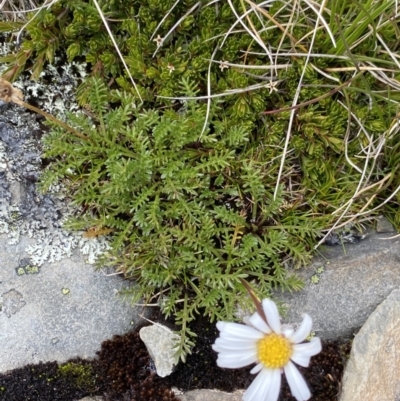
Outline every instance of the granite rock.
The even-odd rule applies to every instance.
[[[100,396],[96,396],[92,397],[88,396],[89,397],[86,397],[78,401],[104,401],[104,397]]]
[[[317,258],[311,266],[294,272],[305,280],[305,287],[303,291],[292,293],[274,293],[274,299],[281,302],[288,311],[284,321],[288,323],[301,322],[301,313],[308,313],[313,319],[313,331],[323,339],[336,339],[353,338],[353,334],[357,332],[380,303],[395,289],[400,287],[400,238],[386,239],[388,234],[371,234],[356,244],[346,244],[342,246],[331,246],[321,250],[321,257]]]
[[[78,357],[87,358],[94,357],[102,341],[110,338],[115,334],[122,334],[131,329],[134,323],[139,323],[142,308],[133,308],[119,299],[116,293],[129,284],[117,276],[108,277],[101,271],[95,272],[93,266],[85,264],[82,257],[76,254],[71,258],[52,263],[45,263],[40,267],[30,264],[25,249],[32,239],[22,237],[17,245],[8,245],[7,235],[0,235],[0,347],[2,351],[0,361],[0,373],[31,363],[46,362],[55,360],[61,363],[71,358]]]
[[[199,390],[193,390],[185,393],[175,392],[181,401],[242,401],[243,391],[237,391],[233,393],[228,393],[217,390],[203,389]],[[104,397],[85,397],[79,401],[104,401]]]
[[[216,390],[203,389],[201,390],[196,390],[190,391],[179,396],[181,401],[242,401],[243,391],[237,391],[233,393],[228,393]]]
[[[400,302],[400,288],[390,294],[385,301],[381,303],[371,315],[354,339],[351,354],[344,373],[340,401],[352,401],[356,400],[371,401],[396,401],[400,400]]]
[[[118,299],[117,292],[129,284],[117,276],[108,277],[84,262],[88,260],[94,262],[98,256],[106,251],[108,246],[105,238],[85,238],[81,232],[69,232],[62,227],[65,219],[72,214],[73,208],[57,186],[52,187],[51,193],[41,195],[36,186],[43,168],[41,157],[41,127],[35,117],[21,107],[0,102],[0,347],[2,351],[0,361],[0,373],[32,363],[52,361],[63,362],[77,356],[84,358],[93,357],[103,341],[110,338],[115,334],[122,334],[131,329],[133,322],[139,322],[142,308],[132,308]]]
[[[385,217],[383,216],[378,216],[376,222],[376,231],[379,233],[394,233],[395,231],[395,229],[391,222]]]

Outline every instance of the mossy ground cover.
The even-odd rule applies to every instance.
[[[255,377],[249,373],[249,368],[231,370],[219,368],[216,364],[217,354],[210,348],[219,334],[216,328],[206,317],[201,317],[191,323],[190,329],[199,334],[192,354],[188,356],[185,364],[180,363],[170,377],[162,378],[156,376],[145,346],[138,336],[139,328],[122,336],[117,336],[102,343],[97,359],[90,361],[75,359],[59,366],[54,362],[26,366],[0,375],[0,401],[75,401],[90,395],[103,395],[107,401],[174,401],[179,399],[170,392],[172,387],[185,391],[206,388],[231,392],[237,389],[246,389]],[[309,368],[300,368],[312,391],[312,401],[335,401],[339,390],[344,366],[350,350],[350,341],[324,343],[322,352],[313,358]],[[279,401],[294,401],[284,377]],[[173,327],[173,319],[166,323]]]
[[[56,362],[52,362],[28,365],[0,375],[0,400],[5,401],[71,401],[78,400],[94,392],[100,392],[104,388],[94,375],[92,377],[93,367],[91,362],[77,359],[68,362],[67,364],[59,366]]]
[[[247,0],[217,1],[172,0],[131,1],[60,0],[27,15],[7,14],[0,23],[0,31],[22,31],[20,48],[0,61],[10,63],[2,78],[12,81],[23,71],[30,70],[33,79],[39,78],[44,64],[58,56],[87,62],[89,75],[76,94],[83,113],[69,116],[70,131],[53,124],[45,143],[46,170],[42,177],[43,191],[62,180],[72,201],[77,205],[77,217],[69,221],[69,227],[93,236],[108,235],[113,249],[100,263],[114,268],[139,284],[125,296],[133,303],[144,297],[145,302],[158,303],[166,316],[174,315],[181,337],[176,356],[184,359],[196,339],[189,325],[201,311],[211,320],[233,320],[236,305],[250,306],[242,280],[248,280],[260,298],[268,297],[272,288],[299,290],[302,283],[285,269],[289,265],[299,267],[310,261],[315,246],[322,243],[331,230],[372,222],[377,213],[383,213],[398,227],[400,223],[399,200],[399,143],[398,114],[400,65],[395,52],[400,44],[396,0],[331,1],[307,3],[274,1],[269,4]],[[11,10],[18,5],[10,0],[7,7]]]

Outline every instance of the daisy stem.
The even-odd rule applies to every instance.
[[[242,284],[246,289],[252,299],[253,302],[257,310],[257,311],[264,321],[268,324],[267,319],[266,317],[260,301],[253,290],[248,282],[242,278],[239,278]]]

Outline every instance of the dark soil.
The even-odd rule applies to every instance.
[[[217,354],[210,348],[219,334],[214,324],[210,324],[206,318],[200,318],[192,324],[191,329],[198,334],[197,343],[185,364],[179,364],[173,373],[167,378],[160,378],[155,374],[154,367],[145,347],[138,334],[139,328],[123,336],[116,336],[112,339],[102,343],[97,359],[93,361],[74,360],[73,362],[91,366],[92,372],[91,378],[83,383],[77,375],[62,375],[56,362],[43,363],[36,365],[30,365],[0,375],[0,401],[76,401],[88,395],[104,395],[107,401],[174,401],[178,400],[170,390],[173,386],[185,391],[204,388],[217,389],[230,392],[239,389],[247,388],[255,377],[249,374],[250,368],[232,370],[219,368],[216,364]],[[336,401],[338,395],[344,366],[350,351],[350,342],[325,342],[321,353],[313,358],[309,368],[299,368],[306,380],[313,395],[311,401]],[[278,401],[294,401],[283,374],[281,394]]]
[[[91,383],[85,383],[85,387],[77,383],[81,381],[72,375],[63,375],[60,371],[56,362],[43,363],[28,365],[22,368],[15,369],[5,374],[0,374],[0,401],[67,401],[78,400],[88,395],[88,391],[98,392],[102,389],[97,386],[94,379]],[[72,362],[91,366],[93,362],[76,359]]]

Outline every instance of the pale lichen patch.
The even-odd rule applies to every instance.
[[[61,185],[54,184],[49,194],[40,194],[36,186],[43,168],[41,158],[41,143],[38,138],[44,134],[42,127],[37,121],[35,115],[17,106],[0,102],[0,119],[3,125],[0,129],[0,234],[7,234],[9,244],[13,245],[18,244],[22,235],[26,236],[34,240],[26,249],[32,266],[40,266],[45,262],[56,262],[72,256],[74,249],[80,250],[89,263],[94,263],[96,259],[110,247],[106,238],[83,238],[81,232],[69,232],[63,226],[66,219],[76,212],[76,208],[69,204]],[[38,82],[31,81],[28,75],[21,76],[13,85],[22,90],[27,101],[34,98],[39,107],[62,120],[66,118],[66,112],[74,112],[79,108],[74,95],[76,89],[86,74],[86,65],[77,63],[65,64],[60,58],[55,58],[54,65],[46,65]],[[6,55],[13,49],[9,46],[0,45],[0,55]]]

